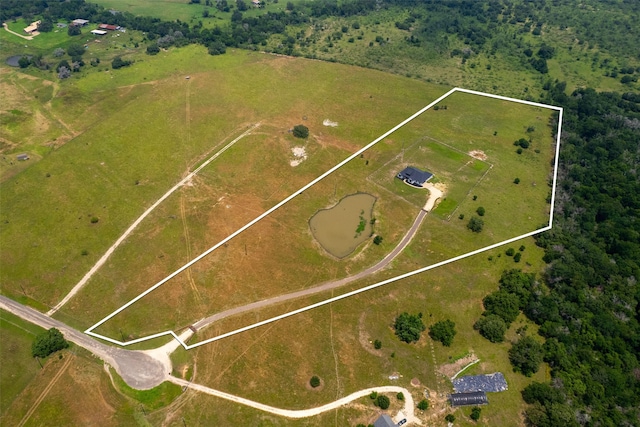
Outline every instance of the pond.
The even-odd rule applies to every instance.
[[[330,208],[318,211],[309,221],[310,228],[314,237],[327,252],[338,258],[344,258],[350,254],[362,243],[369,238],[372,232],[371,220],[373,215],[373,207],[376,201],[375,197],[366,193],[358,193],[344,197],[338,204]]]

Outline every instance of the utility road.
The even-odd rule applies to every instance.
[[[193,326],[196,330],[200,330],[215,322],[228,317],[282,303],[287,301],[312,295],[341,287],[347,284],[369,276],[383,269],[401,252],[405,249],[415,235],[428,211],[424,210],[420,211],[411,227],[396,247],[384,258],[376,264],[354,275],[334,281],[323,283],[314,287],[255,302],[223,311],[196,322]],[[436,201],[432,199],[441,197],[443,193],[439,191],[430,193],[429,200],[425,207],[433,207]]]

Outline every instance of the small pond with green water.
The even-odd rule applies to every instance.
[[[319,211],[308,221],[313,235],[325,250],[337,258],[344,258],[350,254],[362,243],[369,238],[372,232],[371,220],[373,216],[373,207],[376,201],[375,197],[366,193],[357,193],[343,198],[333,207]]]

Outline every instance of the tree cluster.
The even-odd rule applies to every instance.
[[[396,336],[402,341],[407,343],[416,342],[419,340],[422,333],[426,328],[423,322],[420,314],[416,315],[412,315],[406,312],[404,312],[395,319],[394,326]]]

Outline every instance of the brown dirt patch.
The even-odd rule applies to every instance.
[[[478,359],[474,352],[452,363],[439,366],[438,372],[450,379],[454,375],[464,367],[470,363]]]
[[[485,153],[481,150],[473,150],[467,153],[470,155],[470,156],[479,160],[486,161],[487,159],[487,157]]]

